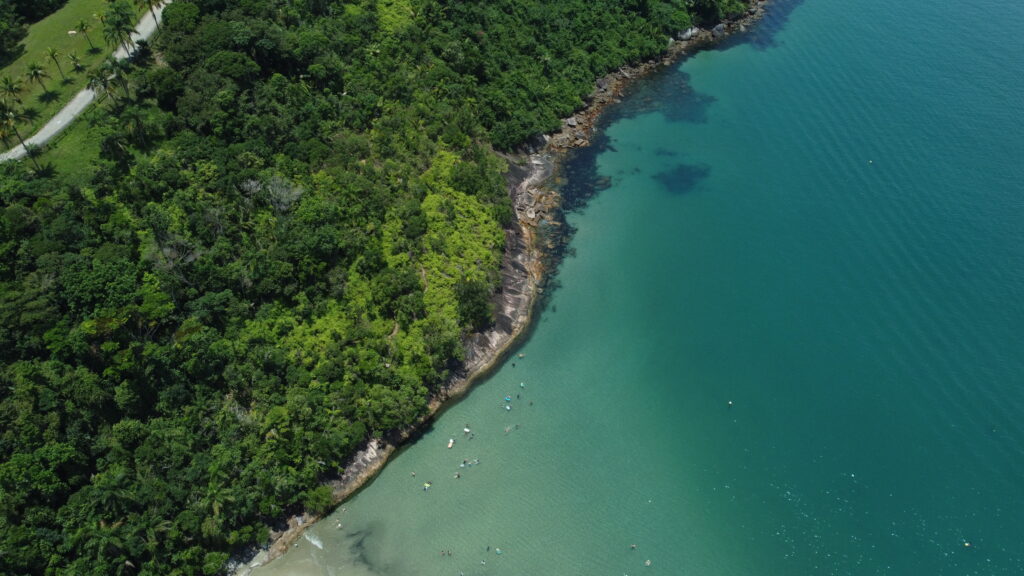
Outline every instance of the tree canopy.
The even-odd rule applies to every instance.
[[[266,541],[269,525],[289,512],[329,509],[331,495],[321,486],[365,440],[409,425],[425,412],[428,398],[460,362],[464,335],[493,323],[490,297],[498,285],[505,227],[513,220],[497,149],[511,149],[580,107],[595,78],[623,64],[651,57],[664,48],[667,34],[690,25],[689,3],[681,0],[291,1],[178,0],[165,8],[161,32],[152,47],[142,43],[129,63],[109,62],[90,76],[103,102],[87,119],[101,149],[88,170],[67,174],[10,163],[0,167],[0,571],[14,575],[218,574],[232,551]]]

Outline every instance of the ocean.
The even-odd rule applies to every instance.
[[[1024,575],[1024,33],[1024,3],[990,0],[967,2],[778,0],[755,28],[639,82],[605,115],[594,146],[571,155],[563,167],[563,193],[579,207],[567,216],[575,232],[549,298],[528,338],[499,370],[441,415],[419,440],[401,450],[374,481],[316,526],[287,555],[255,571],[257,576],[686,575]]]

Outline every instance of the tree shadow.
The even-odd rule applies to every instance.
[[[61,84],[65,86],[67,86],[73,84],[74,80],[75,79],[68,77],[66,77],[62,79]]]
[[[46,90],[38,97],[38,101],[42,103],[47,104],[51,103],[57,100],[60,96],[60,92],[55,90]]]
[[[25,54],[25,49],[24,44],[18,44],[11,52],[4,54],[0,52],[0,68],[4,68]]]
[[[93,55],[99,54],[102,52],[102,48],[101,48],[97,46],[93,46],[95,47],[90,47],[87,51],[88,54]]]
[[[696,91],[690,83],[690,75],[683,71],[671,68],[665,68],[649,75],[628,88],[628,97],[624,97],[622,103],[609,110],[610,121],[626,118],[632,118],[645,114],[655,112],[663,114],[669,121],[702,124],[707,122],[709,109],[716,100],[713,96]]]
[[[40,163],[38,168],[33,168],[32,171],[33,174],[41,178],[49,179],[54,177],[57,172],[55,166],[50,162],[44,162]]]
[[[772,0],[769,4],[762,19],[752,25],[745,33],[735,34],[727,38],[714,46],[714,50],[725,50],[741,44],[750,44],[755,50],[764,51],[780,45],[776,37],[787,25],[794,10],[804,2],[804,0]]]
[[[40,116],[40,112],[36,107],[27,106],[22,109],[22,114],[24,118],[30,121],[34,121]]]

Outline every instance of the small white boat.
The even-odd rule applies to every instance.
[[[453,447],[454,443],[454,439],[449,439],[448,446],[446,446],[450,449]]]

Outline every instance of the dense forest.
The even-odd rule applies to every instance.
[[[269,524],[302,509],[323,512],[333,504],[323,479],[337,475],[347,456],[367,439],[406,426],[424,413],[428,397],[458,365],[466,333],[488,327],[506,227],[513,219],[497,149],[511,150],[580,107],[595,78],[627,62],[649,58],[664,49],[668,36],[700,19],[704,24],[745,7],[737,0],[355,0],[178,0],[168,6],[154,44],[141,43],[128,63],[109,62],[91,83],[103,96],[87,120],[103,142],[85,178],[29,162],[0,164],[0,573],[14,575],[219,574],[232,551],[266,542]]]

